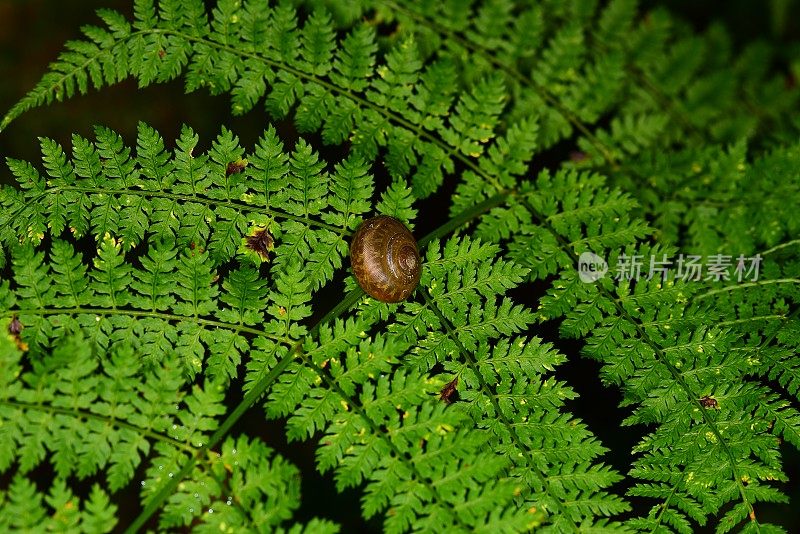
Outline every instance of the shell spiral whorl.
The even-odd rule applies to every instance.
[[[354,233],[350,247],[351,263],[356,280],[365,292],[379,301],[393,303],[403,301],[411,294],[418,284],[421,276],[421,263],[416,241],[410,231],[401,221],[389,216],[381,215],[364,221]]]

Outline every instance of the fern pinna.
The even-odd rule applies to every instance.
[[[790,184],[798,124],[788,111],[798,92],[750,69],[770,51],[746,54],[737,68],[702,54],[726,39],[716,28],[698,37],[660,10],[638,20],[635,2],[415,2],[321,0],[278,5],[222,0],[207,14],[202,1],[135,1],[133,22],[110,10],[99,12],[107,28],[85,27],[88,40],[72,42],[42,81],[7,114],[1,127],[32,107],[136,76],[141,86],[185,75],[186,89],[230,94],[237,115],[263,104],[276,120],[291,115],[299,131],[348,148],[342,160],[325,161],[306,139],[287,145],[272,125],[246,149],[226,127],[203,153],[198,135],[185,126],[173,144],[142,123],[133,148],[109,128],[96,127],[94,141],[75,134],[67,151],[57,141],[41,138],[43,168],[8,158],[19,187],[0,191],[0,316],[3,393],[0,402],[1,525],[8,529],[104,531],[120,528],[334,532],[339,527],[328,518],[292,520],[301,500],[297,468],[235,423],[256,404],[271,418],[284,420],[288,439],[314,441],[318,470],[332,473],[339,489],[359,487],[364,518],[381,515],[386,531],[690,532],[711,522],[718,531],[782,531],[758,516],[763,503],[785,503],[781,441],[800,447],[796,216],[775,195],[775,185]],[[418,240],[424,266],[420,285],[408,301],[392,305],[369,299],[346,273],[348,241],[362,219],[381,212],[412,225],[432,207],[423,200],[445,184],[453,188],[448,222]],[[627,425],[643,433],[622,473],[604,463],[607,450],[569,409],[576,392],[557,376],[567,357],[542,338],[557,323],[560,339],[582,338],[584,355],[602,362],[600,381],[621,390]],[[582,254],[592,253],[614,267],[629,258],[674,258],[685,246],[704,254],[740,253],[765,258],[759,280],[605,277],[587,284],[575,269]],[[534,171],[537,156],[567,139],[577,144],[571,160],[552,170]],[[130,524],[119,523],[114,496],[133,485],[141,498]],[[535,311],[513,296],[533,289],[543,294]],[[753,186],[766,202],[743,212]],[[339,304],[327,310],[321,290],[339,292]],[[385,167],[392,184],[383,188],[372,174]],[[741,112],[742,99],[763,113]],[[698,150],[691,143],[701,137],[712,141]],[[33,473],[52,470],[45,485]]]

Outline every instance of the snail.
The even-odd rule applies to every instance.
[[[406,226],[399,220],[389,216],[382,215],[368,219],[361,224],[353,235],[350,247],[350,259],[355,278],[363,290],[372,297],[382,302],[393,303],[403,301],[411,294],[418,284],[421,276],[421,263],[416,241]]]

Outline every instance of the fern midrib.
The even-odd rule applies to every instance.
[[[509,436],[516,447],[525,457],[528,465],[537,470],[530,469],[536,475],[550,500],[555,504],[562,518],[566,519],[573,531],[580,532],[579,528],[567,511],[561,500],[555,496],[550,487],[549,478],[546,472],[538,466],[519,436],[514,427],[499,404],[494,393],[486,382],[472,353],[465,348],[457,335],[453,326],[440,310],[433,299],[424,291],[419,291],[423,296],[427,306],[431,309],[445,328],[448,335],[455,344],[467,362],[478,381],[481,390],[490,400],[495,412],[509,431]]]
[[[610,236],[615,238],[629,235],[631,228],[627,226],[620,226],[620,228],[611,232],[606,232],[596,236],[589,236],[573,241],[566,242],[571,246],[570,250],[579,245],[588,245],[600,240],[607,240]],[[535,215],[536,212],[530,212]],[[577,255],[574,260],[577,261]],[[561,234],[556,234],[562,237]],[[555,230],[551,231],[555,233]]]
[[[760,280],[752,282],[742,282],[736,285],[731,285],[720,288],[710,290],[701,294],[696,295],[694,299],[699,300],[718,294],[730,292],[753,287],[760,287],[778,284],[796,284],[800,285],[800,279],[794,278],[782,278],[778,279],[774,279]]]
[[[788,196],[800,194],[800,188],[797,183],[782,183],[778,185],[770,185],[770,189],[754,191],[748,188],[745,196],[741,196],[740,190],[730,189],[723,191],[711,190],[700,192],[717,198],[699,198],[692,196],[698,193],[697,189],[688,187],[697,183],[698,175],[687,172],[686,178],[675,184],[670,186],[671,193],[659,201],[667,203],[675,201],[684,201],[692,208],[702,207],[719,208],[723,210],[731,210],[739,208],[750,209],[762,209],[770,203],[782,204]]]
[[[671,500],[677,492],[678,488],[683,481],[686,475],[686,468],[689,466],[685,466],[678,481],[674,485],[670,494],[664,503],[656,519],[650,534],[656,534],[661,523],[663,517],[669,505]],[[757,351],[770,344],[774,338],[774,336],[772,336],[765,339],[756,349]],[[697,469],[704,467],[707,462],[711,459],[711,455],[708,455],[702,460]],[[777,335],[777,333],[788,321],[788,317],[786,317],[787,321],[782,324],[781,327],[775,330],[774,335]],[[796,314],[800,314],[800,306],[795,310]],[[704,411],[703,406],[699,410]]]
[[[164,434],[159,433],[151,429],[137,426],[120,419],[78,409],[74,409],[64,408],[42,403],[33,404],[24,402],[5,399],[0,399],[0,405],[4,405],[12,408],[23,410],[35,410],[54,414],[69,415],[79,419],[93,419],[119,428],[128,430],[149,437],[155,441],[163,442],[185,451],[190,452],[194,452],[195,448],[188,444]]]
[[[764,340],[756,350],[758,353],[762,350],[767,346],[777,337],[778,333],[792,321],[796,319],[800,316],[800,306],[796,306],[794,310],[786,316],[780,326],[771,332],[769,336]]]
[[[562,209],[548,216],[548,219],[551,223],[566,219],[583,220],[590,218],[590,216],[602,216],[607,212],[622,213],[626,213],[632,203],[626,197],[621,198],[615,198],[607,199],[600,203],[592,204],[582,207],[577,205],[568,209]],[[558,193],[553,192],[554,195]]]
[[[237,201],[216,199],[209,197],[184,195],[159,191],[131,189],[113,189],[97,187],[65,186],[57,186],[49,189],[50,192],[65,191],[75,191],[89,193],[115,195],[127,195],[160,198],[186,202],[191,202],[213,206],[225,206],[240,212],[244,211],[263,213],[277,218],[293,220],[308,225],[329,230],[344,237],[348,236],[349,232],[344,228],[332,225],[306,217],[291,214],[272,208],[252,205]]]
[[[347,309],[337,307],[330,313],[316,324],[304,338],[296,342],[292,350],[278,362],[276,366],[256,384],[212,436],[206,444],[195,452],[177,474],[159,492],[127,529],[126,533],[134,533],[140,529],[153,513],[160,508],[161,504],[174,490],[195,464],[197,458],[216,445],[229,431],[238,419],[253,405],[269,386],[288,366],[296,357],[300,357],[335,392],[350,405],[354,412],[358,413],[375,436],[383,439],[398,459],[404,460],[416,479],[426,485],[433,495],[444,505],[451,505],[441,495],[431,480],[424,477],[407,455],[401,453],[385,433],[380,430],[366,413],[362,405],[355,399],[347,395],[329,373],[315,365],[302,350],[303,343],[308,338],[313,337],[322,325],[334,320]],[[454,522],[460,525],[464,531],[469,531],[468,526],[464,524],[458,514],[452,513]]]
[[[762,257],[768,255],[772,254],[778,251],[795,245],[800,244],[800,239],[794,239],[789,241],[776,245],[766,250],[761,253]]]
[[[454,289],[449,289],[436,296],[432,301],[435,306],[435,301],[445,299],[464,294],[469,295],[469,294],[480,293],[479,289],[487,286],[487,280],[477,278],[468,285],[460,285]],[[411,332],[414,336],[415,325],[415,321],[420,315],[423,309],[430,307],[428,298],[426,298],[424,306],[418,311],[410,322],[400,329],[394,330],[395,333],[400,335],[404,339],[408,338],[404,332]],[[457,327],[456,330],[468,330],[476,325],[468,323],[460,327]],[[489,324],[486,322],[482,322],[481,325]],[[498,320],[496,317],[494,320]]]
[[[279,343],[287,343],[286,339],[255,328],[208,319],[192,316],[179,315],[162,312],[121,309],[117,308],[97,308],[87,307],[55,308],[43,307],[41,308],[26,308],[16,309],[0,313],[0,317],[10,317],[14,315],[34,315],[38,316],[57,315],[78,315],[83,314],[87,315],[106,316],[116,315],[136,317],[146,317],[160,319],[167,321],[186,322],[238,331],[270,339]]]
[[[733,477],[742,500],[750,513],[751,520],[755,526],[756,532],[760,532],[759,524],[755,519],[755,511],[746,494],[744,486],[738,472],[737,464],[727,443],[723,438],[715,422],[709,415],[697,396],[692,391],[677,368],[669,361],[663,349],[656,343],[652,339],[642,326],[639,320],[631,315],[627,311],[606,287],[601,284],[597,288],[607,299],[611,300],[618,314],[630,322],[636,329],[639,337],[653,352],[657,360],[665,366],[691,402],[700,410],[704,421],[716,438],[729,460]],[[577,265],[579,259],[564,237],[553,229],[545,217],[541,216],[527,200],[523,198],[522,201],[532,215],[538,219],[541,223],[560,243],[562,251],[568,255],[573,264]]]
[[[720,326],[726,326],[761,321],[785,320],[788,316],[784,314],[769,314],[767,315],[761,315],[731,320],[716,322],[715,325]]]
[[[737,347],[730,350],[736,350],[753,351],[756,355],[760,355],[763,350],[773,342],[782,329],[800,316],[800,306],[796,306],[790,313],[782,317],[782,320],[778,327],[772,330],[760,344],[756,347]],[[797,396],[789,390],[788,392],[786,385],[779,381],[780,385],[786,392],[792,396]],[[755,372],[762,376],[767,373],[762,369],[760,369]]]
[[[650,534],[657,534],[657,532],[664,516],[671,502],[672,498],[676,495],[678,488],[683,481],[685,477],[685,467],[678,480],[674,485],[670,493],[664,501],[663,505],[659,513],[654,522],[653,527],[650,532]],[[705,461],[700,464],[702,466],[705,462]]]
[[[775,421],[780,421],[784,428],[785,429],[784,434],[792,434],[793,432],[795,442],[800,441],[800,433],[784,416],[784,412],[778,409],[776,409],[769,403],[764,403],[762,407],[765,411],[772,415]],[[792,442],[791,438],[785,441]],[[787,404],[792,404],[787,402]]]

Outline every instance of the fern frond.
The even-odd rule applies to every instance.
[[[769,383],[741,383],[741,378],[765,372],[769,364],[758,370],[759,361],[749,354],[753,349],[735,329],[714,326],[726,309],[738,307],[742,299],[712,307],[690,304],[690,300],[704,284],[681,283],[656,277],[633,282],[625,278],[614,280],[612,272],[593,283],[580,280],[575,270],[579,254],[592,252],[613,266],[620,257],[664,257],[674,254],[674,250],[635,244],[637,237],[647,233],[644,223],[630,218],[631,198],[606,188],[602,178],[562,171],[552,178],[547,172],[540,176],[534,189],[521,188],[504,206],[493,209],[476,228],[488,240],[503,240],[509,234],[498,226],[509,220],[517,221],[506,256],[530,268],[533,279],[558,275],[539,307],[542,320],[562,318],[561,333],[569,337],[587,337],[584,353],[603,362],[603,379],[623,387],[624,404],[635,407],[626,424],[656,425],[634,451],[644,455],[635,462],[631,475],[642,480],[629,494],[663,500],[646,519],[631,521],[632,528],[658,529],[665,523],[685,532],[693,520],[704,524],[708,515],[720,515],[720,529],[727,532],[745,519],[757,528],[755,507],[759,502],[785,502],[785,497],[771,482],[782,479],[773,427],[794,440],[795,413]],[[754,293],[753,297],[780,311],[784,285],[765,282],[750,285],[772,287],[772,294]],[[770,329],[772,320],[751,322],[753,306],[738,308],[744,322],[734,321],[730,324],[747,332],[763,327]],[[725,298],[749,289],[747,283],[736,291],[711,290],[708,294]],[[761,335],[766,350],[771,343],[775,335]],[[768,315],[770,307],[760,304],[757,311]],[[781,278],[785,273],[769,272],[770,277]],[[648,468],[659,463],[659,473]],[[788,285],[795,299],[796,287]],[[484,196],[492,191],[484,184]],[[730,502],[732,510],[722,508]],[[769,399],[766,409],[761,401]]]
[[[0,123],[0,130],[26,110],[133,77],[143,86],[184,77],[185,90],[229,95],[234,115],[262,104],[275,119],[290,116],[301,133],[319,132],[325,144],[348,144],[348,157],[329,164],[302,138],[288,151],[272,126],[249,151],[224,127],[205,153],[196,153],[200,138],[186,126],[172,148],[153,128],[140,123],[134,147],[108,128],[96,127],[94,141],[75,134],[68,149],[42,137],[43,170],[13,158],[6,161],[20,187],[0,189],[0,276],[0,356],[0,470],[8,484],[0,493],[0,526],[12,529],[113,530],[118,492],[131,485],[141,493],[135,531],[158,512],[158,529],[180,528],[334,532],[337,526],[324,520],[291,524],[300,497],[295,468],[235,425],[249,408],[262,403],[268,417],[284,419],[289,440],[315,440],[318,469],[332,474],[339,489],[359,487],[365,518],[383,514],[386,531],[690,532],[714,520],[718,531],[779,531],[761,520],[762,503],[786,503],[781,442],[800,448],[799,375],[800,266],[796,248],[797,121],[792,116],[800,91],[770,69],[775,51],[760,43],[734,55],[730,39],[717,25],[699,34],[659,8],[641,17],[634,1],[476,1],[308,0],[289,3],[219,0],[208,10],[200,0],[136,0],[131,21],[109,9],[98,12],[106,27],[86,27],[37,85]],[[316,302],[343,270],[348,238],[364,216],[377,210],[413,225],[422,207],[414,204],[456,175],[449,220],[418,241],[424,257],[421,285],[408,302],[391,306],[365,298],[351,276],[345,279],[346,294],[327,314]],[[621,390],[626,426],[638,434],[625,499],[614,491],[622,477],[600,459],[607,451],[568,407],[576,392],[556,376],[566,357],[536,334],[541,322],[560,337],[583,339],[583,354],[601,362],[600,380]],[[617,276],[613,269],[630,258],[668,258],[688,253],[764,255],[762,279],[744,282]],[[568,163],[525,179],[535,155],[561,142],[577,143]],[[544,288],[537,311],[515,301],[514,291]],[[610,269],[596,280],[577,270],[586,255]],[[38,469],[53,471],[53,480],[34,485],[25,478]],[[372,168],[391,177],[391,185],[378,195]],[[643,507],[619,522],[632,504]]]
[[[98,362],[92,354],[91,341],[79,333],[63,337],[51,353],[23,372],[21,351],[6,338],[0,339],[3,368],[23,374],[21,380],[3,372],[3,392],[0,407],[4,424],[0,470],[17,465],[15,477],[1,501],[4,511],[2,524],[8,528],[31,528],[76,529],[88,532],[110,532],[117,523],[116,508],[108,495],[134,482],[146,503],[177,472],[179,463],[199,449],[217,425],[215,418],[224,412],[223,391],[218,382],[186,391],[187,382],[176,359],[166,359],[156,366],[143,365],[140,355],[131,346],[121,344]],[[210,527],[224,525],[254,528],[256,524],[277,526],[290,519],[299,502],[299,487],[296,468],[259,443],[242,436],[228,439],[220,449],[197,465],[190,481],[164,507],[160,527],[185,526],[197,520]],[[43,496],[23,475],[49,459],[56,474],[52,484]],[[75,496],[67,482],[71,476],[83,480],[100,472],[104,474],[85,499]],[[141,481],[133,479],[141,465],[147,465],[145,477]],[[49,383],[46,376],[56,375],[59,379]]]
[[[251,156],[241,149],[232,133],[224,129],[207,154],[192,154],[198,137],[184,127],[175,155],[168,158],[161,137],[141,124],[136,152],[121,145],[117,135],[100,127],[96,144],[79,138],[71,160],[55,142],[42,142],[51,174],[49,184],[29,165],[10,160],[11,168],[30,183],[21,196],[11,189],[2,190],[2,206],[25,216],[9,222],[4,238],[19,274],[0,293],[4,316],[22,326],[9,340],[36,354],[73,350],[67,339],[81,339],[86,364],[67,367],[72,385],[108,389],[91,378],[101,368],[114,378],[123,371],[157,377],[172,389],[142,394],[161,403],[180,394],[181,404],[157,407],[135,404],[139,410],[118,415],[127,432],[161,421],[134,444],[118,445],[128,453],[113,463],[112,447],[95,444],[91,461],[71,461],[78,452],[61,451],[65,469],[81,468],[80,477],[103,469],[116,488],[125,485],[149,452],[140,522],[158,509],[164,528],[193,522],[223,494],[225,473],[214,470],[214,459],[236,419],[271,386],[266,403],[268,416],[288,416],[287,432],[291,440],[323,436],[318,455],[321,470],[333,469],[340,488],[365,485],[364,514],[386,513],[386,530],[402,532],[417,524],[436,531],[453,524],[465,530],[524,530],[549,521],[560,531],[579,524],[606,525],[605,517],[626,509],[623,501],[601,491],[619,478],[596,462],[604,450],[586,429],[560,411],[571,390],[510,361],[516,343],[530,344],[531,358],[549,361],[541,374],[563,359],[518,336],[534,319],[534,314],[505,295],[525,279],[528,269],[498,258],[499,247],[453,238],[442,249],[432,240],[422,284],[432,300],[391,307],[365,299],[352,313],[342,306],[331,321],[308,328],[313,293],[329,282],[345,251],[339,245],[373,203],[369,168],[354,155],[330,168],[301,140],[289,155],[268,129]],[[67,194],[60,236],[29,235],[19,239],[15,233],[34,224],[52,228],[48,207]],[[224,388],[234,382],[246,357],[245,400],[220,424]],[[377,205],[403,217],[414,217],[409,189],[396,182]],[[145,231],[131,244],[118,237],[139,221],[120,218],[118,206],[129,197],[138,199]],[[465,401],[449,406],[439,398],[443,387],[462,374]],[[26,436],[25,465],[36,465],[48,458],[46,444]],[[96,239],[96,252],[79,253],[71,243],[83,218],[85,231]],[[482,366],[464,354],[464,346],[483,351],[496,342],[492,367]],[[442,233],[483,213],[479,206],[454,219]],[[74,390],[84,412],[100,405],[81,389]],[[584,447],[582,463],[562,463],[569,450]],[[107,176],[98,151],[118,155]],[[197,204],[214,217],[198,232]],[[249,238],[259,237],[263,255],[256,261]],[[120,167],[139,177],[136,183],[122,183]],[[106,223],[98,226],[90,215],[102,205]],[[552,400],[539,405],[533,397],[553,388]],[[113,362],[113,368],[87,357],[94,351]],[[379,334],[379,324],[394,317],[396,326]],[[485,398],[496,406],[488,414],[477,409]],[[560,430],[545,440],[545,426],[559,424]],[[520,406],[530,406],[529,416],[513,414]],[[491,413],[503,414],[500,427],[493,423]],[[493,388],[498,373],[510,381]],[[529,452],[540,445],[549,452],[542,456]],[[223,244],[244,240],[237,249]],[[257,518],[255,509],[241,519]]]
[[[75,82],[102,61],[113,61],[114,54],[129,54],[125,61],[114,62],[114,77],[97,78],[94,85],[98,87],[134,75],[142,86],[172,79],[185,69],[187,91],[206,86],[214,94],[230,92],[235,114],[246,112],[263,98],[272,115],[279,118],[296,108],[295,120],[302,133],[320,130],[326,143],[339,143],[350,139],[356,155],[372,162],[380,146],[387,149],[386,165],[393,177],[412,177],[416,196],[427,196],[441,185],[444,173],[453,172],[454,158],[478,157],[490,141],[505,100],[505,91],[497,78],[479,82],[453,105],[437,96],[435,87],[448,84],[448,71],[437,63],[423,69],[413,40],[402,42],[378,64],[374,32],[363,27],[354,28],[338,43],[329,16],[315,13],[301,29],[290,6],[267,8],[252,3],[222,2],[212,11],[211,24],[196,2],[181,8],[168,2],[157,10],[149,3],[139,1],[133,25],[120,26],[119,16],[103,12],[104,20],[113,22],[114,31],[92,28],[87,32],[105,36],[102,47],[94,46],[66,67],[62,63],[5,117],[3,126],[24,111],[53,100],[58,95],[70,96],[76,91]],[[410,89],[420,77],[425,81],[419,89]],[[84,94],[89,86],[79,83],[76,90]],[[327,58],[333,57],[333,68],[329,70]]]

